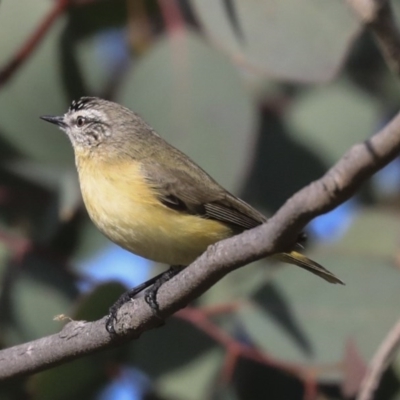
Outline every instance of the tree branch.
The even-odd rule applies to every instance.
[[[400,346],[400,320],[399,320],[383,341],[374,355],[370,363],[369,368],[361,384],[360,390],[357,397],[357,400],[373,400],[374,394],[385,371],[396,354]]]
[[[348,2],[361,19],[371,31],[375,38],[388,65],[396,75],[400,76],[400,32],[397,28],[389,0],[348,0]],[[357,396],[357,400],[371,400],[387,367],[400,347],[400,320],[397,323],[388,334],[376,352],[371,361],[366,374],[361,384],[359,392]]]
[[[311,219],[332,209],[352,196],[364,181],[395,158],[400,153],[400,114],[398,114],[384,128],[368,140],[354,146],[321,178],[301,190],[288,200],[274,216],[264,225],[213,245],[191,265],[161,287],[158,293],[160,311],[165,318],[169,316],[200,295],[228,273],[251,262],[284,250],[295,241],[298,233]],[[118,336],[110,336],[105,328],[105,318],[94,322],[75,321],[68,323],[60,333],[0,351],[0,380],[43,370],[70,360],[136,339],[144,332],[159,325],[159,318],[154,315],[144,300],[140,298],[124,305],[118,313],[118,322],[115,326]],[[399,74],[400,68],[399,53],[400,41],[388,4],[381,0],[348,0],[375,34],[389,65]]]
[[[57,0],[49,13],[39,25],[35,31],[23,45],[6,65],[0,69],[0,87],[8,81],[19,68],[29,57],[37,47],[58,17],[65,11],[69,4],[69,0]]]
[[[332,209],[349,198],[366,179],[396,157],[400,151],[400,113],[379,132],[367,141],[355,145],[321,178],[301,190],[285,203],[282,207],[267,223],[229,239],[220,242],[212,246],[191,265],[161,287],[158,293],[158,298],[161,314],[166,318],[199,296],[224,276],[230,272],[251,262],[284,250],[290,243],[294,242],[299,231],[313,218]],[[117,336],[110,336],[105,329],[105,318],[94,322],[75,321],[68,323],[60,333],[0,351],[0,380],[20,375],[37,372],[81,356],[124,343],[132,339],[136,339],[144,332],[159,325],[159,318],[153,314],[142,297],[123,306],[118,313]]]
[[[347,0],[349,4],[353,9],[364,24],[369,28],[381,50],[386,62],[393,72],[400,76],[400,34],[396,24],[390,4],[390,2],[386,0]]]

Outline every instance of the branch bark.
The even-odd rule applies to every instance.
[[[192,264],[159,289],[158,298],[162,315],[168,317],[204,292],[224,276],[230,272],[251,262],[284,250],[288,244],[294,242],[299,231],[313,218],[332,209],[352,196],[361,184],[374,173],[395,158],[400,153],[400,112],[380,131],[364,142],[355,145],[320,179],[303,188],[285,203],[281,208],[267,223],[209,247],[207,251]],[[116,326],[117,336],[110,336],[105,328],[105,318],[94,322],[75,321],[68,323],[60,333],[0,351],[0,379],[41,371],[72,359],[136,339],[144,332],[159,325],[159,318],[154,315],[143,299],[139,298],[123,306],[119,312]]]
[[[266,224],[211,246],[207,251],[192,264],[159,289],[158,298],[162,315],[168,317],[204,292],[228,273],[251,262],[284,250],[289,244],[294,242],[298,233],[311,219],[332,209],[352,196],[363,182],[396,157],[400,151],[400,112],[381,130],[365,142],[354,145],[324,176],[301,190],[288,200],[274,216]],[[105,318],[94,322],[75,321],[68,323],[60,333],[0,351],[0,380],[40,371],[79,357],[121,344],[138,337],[144,332],[159,325],[160,321],[152,312],[145,302],[141,298],[124,305],[119,312],[116,326],[117,336],[110,336],[105,328]],[[400,40],[387,2],[380,0],[348,0],[374,33],[389,64],[396,72],[400,74]]]

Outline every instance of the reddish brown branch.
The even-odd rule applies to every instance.
[[[178,2],[175,0],[158,0],[158,2],[165,25],[167,31],[170,35],[177,31],[181,31],[185,25],[183,17],[182,17]]]
[[[214,307],[196,308],[188,307],[177,312],[175,316],[193,324],[198,329],[210,337],[225,348],[226,353],[223,367],[221,373],[221,380],[225,383],[231,381],[236,365],[240,358],[246,358],[255,362],[261,364],[278,369],[296,377],[304,383],[305,391],[305,399],[310,400],[316,398],[317,390],[316,371],[325,369],[322,367],[310,366],[304,366],[288,362],[283,362],[276,359],[254,347],[248,345],[239,341],[231,336],[212,321],[210,320],[210,316],[214,316],[218,313],[223,313],[236,311],[239,306],[238,302]]]
[[[32,35],[30,35],[28,39],[5,66],[0,69],[0,87],[10,80],[10,79],[24,62],[28,59],[40,43],[53,24],[61,14],[65,11],[69,4],[70,0],[59,0],[55,2],[53,7],[36,29]]]

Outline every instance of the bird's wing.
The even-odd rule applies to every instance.
[[[170,167],[165,164],[151,163],[143,163],[142,167],[142,171],[146,179],[156,192],[163,204],[175,210],[201,216],[202,217],[217,220],[231,225],[240,231],[252,228],[263,223],[267,220],[262,214],[246,203],[229,193],[210,177],[208,174],[195,164],[191,165],[197,170],[195,175],[189,173],[183,168],[175,167]]]

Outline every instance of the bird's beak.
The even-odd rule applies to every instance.
[[[46,121],[57,125],[61,128],[66,128],[66,124],[64,121],[64,117],[62,116],[40,116],[40,118]]]

